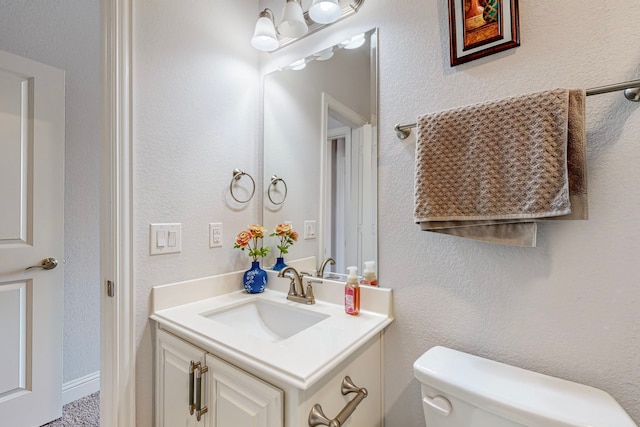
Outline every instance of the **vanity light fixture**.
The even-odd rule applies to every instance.
[[[309,15],[313,21],[322,24],[329,24],[335,22],[340,16],[341,12],[341,8],[338,0],[314,0],[309,10]]]
[[[274,19],[272,11],[267,8],[260,13],[251,42],[252,46],[257,49],[263,51],[271,51],[276,50],[279,46],[279,42],[276,33]]]
[[[282,21],[276,26],[273,10],[266,8],[260,13],[251,42],[253,47],[262,51],[271,52],[296,40],[337,21],[356,13],[366,0],[317,0],[313,0],[308,11],[302,10],[302,0],[278,0],[284,3]]]
[[[278,30],[281,35],[286,37],[297,38],[304,36],[308,30],[308,26],[305,21],[301,4],[301,0],[287,0],[284,8],[283,19],[278,28]]]

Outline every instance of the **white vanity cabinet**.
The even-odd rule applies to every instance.
[[[207,352],[159,328],[156,338],[156,357],[155,422],[156,427],[194,426],[215,427],[235,427],[244,426],[267,427],[283,427],[283,391],[235,367]],[[200,393],[201,408],[207,408],[198,421],[196,413],[197,407],[191,415],[190,407],[198,398]],[[198,372],[190,373],[190,366],[196,362],[200,362],[202,380],[198,391]],[[190,400],[190,389],[193,393]]]
[[[190,426],[199,427],[308,427],[309,413],[315,404],[319,404],[328,419],[334,419],[347,404],[355,397],[357,393],[341,395],[341,382],[348,375],[354,384],[367,390],[367,396],[342,426],[355,426],[382,427],[381,338],[377,336],[370,340],[346,360],[306,390],[298,388],[267,375],[262,380],[256,372],[250,373],[158,327],[156,331],[155,368],[155,426],[160,427]],[[189,409],[189,368],[192,361],[208,367],[202,376],[201,397],[202,407],[208,407],[199,422]]]
[[[383,427],[382,360],[382,342],[384,330],[392,321],[392,294],[390,289],[368,287],[361,289],[361,303],[365,308],[358,317],[345,314],[343,305],[344,283],[323,279],[322,283],[315,283],[316,302],[310,306],[287,300],[288,280],[279,278],[271,271],[270,288],[259,294],[248,294],[243,290],[233,290],[241,282],[243,271],[230,274],[154,287],[152,320],[155,334],[155,427],[193,426],[219,427],[308,427],[311,410],[317,405],[325,417],[314,411],[315,425],[337,425],[331,420],[339,420],[342,427]],[[201,399],[201,420],[190,413],[190,404],[199,395]],[[344,377],[349,377],[352,385],[343,387]],[[201,375],[200,388],[196,383]]]

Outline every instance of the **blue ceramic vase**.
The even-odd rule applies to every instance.
[[[267,282],[267,272],[261,269],[259,261],[253,261],[251,268],[244,273],[243,278],[243,284],[246,291],[253,294],[263,292],[266,286]]]
[[[277,257],[276,263],[272,268],[272,270],[277,271],[279,271],[287,267],[286,263],[284,262],[284,258],[282,257]]]

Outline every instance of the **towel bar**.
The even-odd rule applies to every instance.
[[[588,96],[601,94],[624,90],[624,95],[629,101],[640,102],[640,79],[631,81],[587,89],[585,94]],[[411,129],[416,127],[418,123],[412,123],[403,125],[397,124],[394,128],[398,139],[406,139],[411,133]]]

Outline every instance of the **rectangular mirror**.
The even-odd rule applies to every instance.
[[[377,261],[377,29],[353,37],[349,40],[310,55],[299,62],[264,76],[264,172],[263,225],[272,231],[278,223],[291,222],[300,239],[290,248],[287,257],[292,260],[316,255],[318,263],[329,256],[335,259],[336,265],[327,265],[325,272],[346,273],[346,266],[356,265],[360,275],[365,261]]]

